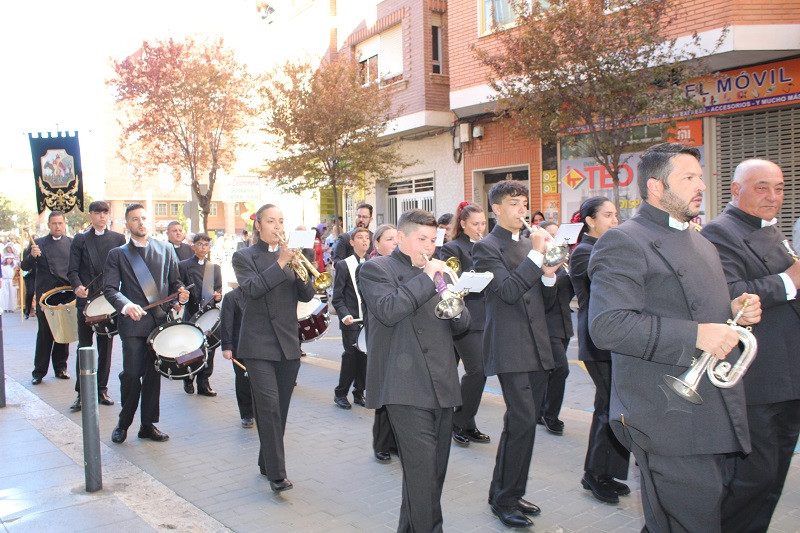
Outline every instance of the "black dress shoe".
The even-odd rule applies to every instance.
[[[630,494],[630,490],[629,486],[621,482],[617,481],[612,478],[607,478],[606,481],[612,488],[616,492],[618,496],[624,496]]]
[[[613,487],[604,479],[598,479],[586,472],[581,481],[583,488],[591,491],[595,498],[603,502],[613,504],[619,503],[619,498]]]
[[[127,436],[127,429],[117,426],[112,433],[112,442],[117,443],[122,443],[126,440]]]
[[[378,461],[382,463],[387,463],[391,461],[391,455],[389,452],[381,451],[379,452],[375,452],[375,456]]]
[[[31,381],[32,385],[38,385],[42,383],[42,378],[40,377],[33,377]]]
[[[468,437],[470,441],[481,443],[490,443],[490,437],[482,432],[476,428],[472,429],[469,429],[462,432]]]
[[[188,394],[193,394],[195,391],[194,384],[192,380],[185,379],[184,382],[184,391]]]
[[[70,407],[70,411],[76,412],[81,410],[81,398],[79,394],[76,399]]]
[[[362,395],[354,395],[354,403],[364,407],[366,406],[365,399],[366,398]]]
[[[550,433],[557,435],[563,435],[564,424],[561,420],[544,417],[541,417],[541,422]]]
[[[521,497],[518,501],[516,509],[526,515],[535,516],[541,514],[541,509],[536,505],[522,498]]]
[[[141,439],[149,439],[158,442],[163,442],[169,439],[168,435],[158,430],[153,424],[146,426],[141,426],[137,436]]]
[[[279,492],[289,490],[293,488],[293,484],[289,480],[284,478],[284,479],[274,481],[272,480],[269,481],[271,489],[275,492]]]
[[[198,395],[201,395],[209,397],[213,397],[217,396],[217,392],[211,389],[210,385],[206,384],[202,385],[198,384],[198,387],[197,391]]]
[[[335,405],[343,409],[350,409],[353,407],[352,406],[346,397],[340,396],[335,396],[334,401]]]
[[[468,446],[470,442],[469,438],[465,431],[461,428],[454,425],[453,427],[452,438],[455,443],[462,446]]]
[[[241,424],[243,428],[251,428],[254,426],[254,422],[253,418],[242,418],[241,420]]]
[[[114,401],[111,399],[107,393],[101,392],[98,396],[98,403],[109,406],[114,405]]]
[[[70,379],[70,375],[65,371],[60,371],[56,373],[56,378],[61,379],[68,380]]]
[[[515,508],[502,507],[495,504],[491,504],[491,511],[499,518],[502,523],[508,527],[530,527],[534,523],[517,509]]]

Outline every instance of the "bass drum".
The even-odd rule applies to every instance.
[[[323,335],[328,331],[329,319],[328,305],[317,298],[313,298],[310,302],[297,302],[298,335],[301,343],[309,342],[315,340]]]
[[[96,298],[88,300],[84,310],[86,321],[98,335],[112,336],[118,334],[117,317],[117,313],[115,309],[101,293]]]
[[[39,300],[39,304],[45,316],[51,331],[55,343],[68,344],[78,340],[78,332],[76,298],[71,286],[60,286],[44,293]]]
[[[206,336],[209,350],[215,349],[221,344],[220,329],[220,320],[221,318],[220,309],[215,307],[209,307],[204,310],[199,311],[192,317],[190,321],[202,329]]]
[[[147,341],[156,355],[155,367],[158,372],[169,379],[180,379],[192,377],[206,365],[208,356],[208,348],[205,334],[201,328],[194,324],[185,322],[169,322],[154,329],[148,337]]]

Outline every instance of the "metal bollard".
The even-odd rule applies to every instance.
[[[86,492],[94,492],[102,489],[102,472],[99,427],[99,414],[97,384],[97,353],[93,347],[83,347],[79,349],[80,386],[84,457]]]

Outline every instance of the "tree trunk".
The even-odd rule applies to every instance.
[[[338,193],[337,191],[336,180],[332,178],[331,183],[334,202],[334,227],[336,228],[336,232],[337,238],[339,233],[338,227],[339,211]],[[342,223],[342,231],[344,231],[344,227]]]

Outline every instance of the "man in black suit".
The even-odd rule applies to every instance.
[[[230,360],[235,359],[241,330],[244,298],[241,288],[237,286],[223,297],[222,303],[220,333],[223,358]],[[254,426],[253,401],[249,378],[246,372],[238,365],[234,363],[233,366],[235,374],[235,389],[238,407],[243,428],[250,428]]]
[[[677,394],[664,376],[681,376],[703,351],[722,359],[738,356],[738,334],[725,323],[750,300],[738,322],[744,326],[759,321],[761,310],[758,295],[744,294],[731,302],[719,257],[713,246],[689,225],[691,220],[699,214],[704,187],[698,149],[674,143],[665,143],[649,148],[642,156],[637,170],[640,195],[644,201],[637,215],[617,227],[607,230],[595,244],[589,265],[591,296],[589,303],[589,331],[597,348],[612,351],[610,423],[619,441],[632,452],[640,469],[642,505],[646,531],[721,531],[721,505],[733,472],[733,455],[750,451],[743,384],[718,389],[704,374],[697,389],[704,403],[696,404]]]
[[[506,525],[512,527],[526,527],[533,524],[527,515],[535,516],[540,513],[540,508],[524,499],[535,438],[536,426],[545,394],[549,373],[555,366],[544,312],[556,297],[556,272],[561,265],[543,267],[545,246],[552,238],[547,232],[534,226],[529,237],[522,237],[523,218],[528,212],[528,188],[520,182],[508,180],[495,184],[490,191],[489,200],[498,223],[486,237],[475,243],[473,253],[476,270],[490,272],[494,275],[486,294],[486,320],[483,340],[486,376],[498,375],[507,407],[504,417],[504,426],[498,446],[495,468],[489,491],[489,503],[494,514]]]
[[[166,234],[169,242],[173,246],[179,262],[193,257],[194,253],[193,248],[184,242],[186,234],[181,223],[177,221],[172,221],[168,223]]]
[[[338,262],[348,257],[353,254],[353,247],[350,243],[352,235],[348,232],[340,234],[333,246],[332,255],[332,261],[334,265]],[[369,204],[364,203],[357,205],[356,212],[356,227],[361,227],[369,229],[373,216],[373,206]],[[372,231],[369,231],[370,241],[370,245],[367,256],[374,250],[372,242],[373,236]]]
[[[92,225],[85,232],[76,234],[71,245],[68,276],[77,298],[76,302],[79,340],[78,345],[78,354],[81,347],[92,347],[94,330],[86,324],[84,311],[88,298],[95,298],[102,294],[103,282],[103,270],[107,256],[110,250],[125,244],[125,236],[107,228],[110,207],[106,201],[98,200],[90,203],[88,216]],[[105,406],[115,404],[109,396],[107,387],[113,346],[113,339],[110,335],[96,335],[98,358],[97,373],[98,401]],[[70,407],[72,411],[81,410],[80,379],[76,379],[75,389],[78,397]],[[76,353],[76,374],[80,372],[79,359]]]
[[[195,253],[193,257],[179,262],[179,269],[182,282],[185,286],[194,285],[190,290],[190,297],[184,309],[184,320],[191,320],[205,303],[212,299],[214,305],[222,299],[222,284],[221,269],[219,265],[212,264],[208,258],[211,244],[210,236],[205,233],[196,233],[193,238],[193,248]],[[197,394],[214,398],[217,394],[210,386],[209,379],[213,372],[213,361],[216,349],[210,349],[205,366],[197,372]],[[195,390],[193,381],[195,377],[186,377],[184,381],[184,389],[187,394],[192,394]]]
[[[366,377],[367,355],[357,348],[358,337],[363,326],[362,307],[362,299],[356,284],[356,269],[365,261],[370,242],[369,230],[359,227],[351,231],[351,244],[354,254],[335,264],[336,274],[331,302],[338,316],[344,350],[340,370],[339,382],[334,392],[334,403],[341,408],[348,409],[352,407],[347,397],[350,386],[354,385],[353,391],[354,403],[365,407],[364,393]]]
[[[758,354],[744,377],[750,435],[753,451],[745,457],[737,457],[730,497],[723,502],[723,530],[734,532],[766,532],[781,493],[800,432],[800,303],[796,298],[800,280],[800,262],[792,257],[788,242],[775,224],[784,199],[784,179],[780,167],[770,161],[753,159],[744,161],[736,167],[731,185],[732,199],[721,215],[712,220],[701,232],[717,247],[731,296],[745,291],[759,295],[763,308],[761,322],[752,329],[758,343]]]
[[[36,293],[35,284],[35,268],[30,270],[26,270],[23,276],[24,280],[24,288],[25,292],[24,297],[24,317],[26,321],[31,315],[31,309],[35,307],[34,298]]]
[[[69,285],[68,269],[72,239],[64,235],[66,228],[65,214],[60,211],[51,211],[48,218],[49,235],[34,240],[29,246],[19,267],[24,270],[35,270],[36,313],[38,322],[38,328],[32,377],[32,384],[39,385],[47,372],[52,358],[53,371],[58,379],[71,379],[67,372],[68,344],[56,343],[44,313],[38,301],[45,293],[59,286]]]
[[[403,471],[403,494],[398,531],[441,531],[443,521],[440,502],[449,456],[453,408],[462,403],[452,336],[466,331],[469,325],[469,313],[467,309],[451,320],[439,320],[433,312],[440,300],[437,292],[444,283],[442,279],[443,263],[437,260],[427,261],[434,253],[437,227],[435,218],[429,212],[413,209],[402,214],[398,222],[398,247],[388,256],[377,257],[363,264],[359,272],[359,285],[368,310],[367,406],[374,409],[385,406],[396,438]]]
[[[277,492],[291,489],[294,485],[287,479],[283,439],[290,402],[300,365],[301,356],[297,325],[296,309],[298,301],[310,301],[315,294],[310,275],[306,282],[300,281],[289,264],[295,259],[295,251],[279,244],[283,236],[284,224],[282,211],[274,205],[266,204],[257,211],[254,218],[254,245],[234,253],[232,263],[240,287],[245,297],[237,354],[248,370],[253,395],[255,416],[260,442],[258,465],[262,474],[268,477],[271,489]]]
[[[118,424],[112,433],[112,442],[124,443],[141,398],[141,427],[137,436],[159,442],[168,440],[168,436],[158,430],[154,424],[159,420],[160,375],[155,368],[155,354],[146,341],[150,333],[158,326],[166,322],[166,312],[159,305],[146,311],[142,308],[164,298],[177,291],[179,303],[184,304],[189,300],[189,291],[184,288],[180,280],[177,258],[171,245],[148,237],[147,213],[141,204],[132,204],[126,209],[125,218],[131,237],[127,244],[109,251],[104,270],[104,296],[119,314],[118,327],[122,341],[123,359],[123,369],[119,376],[121,384],[121,409]]]

